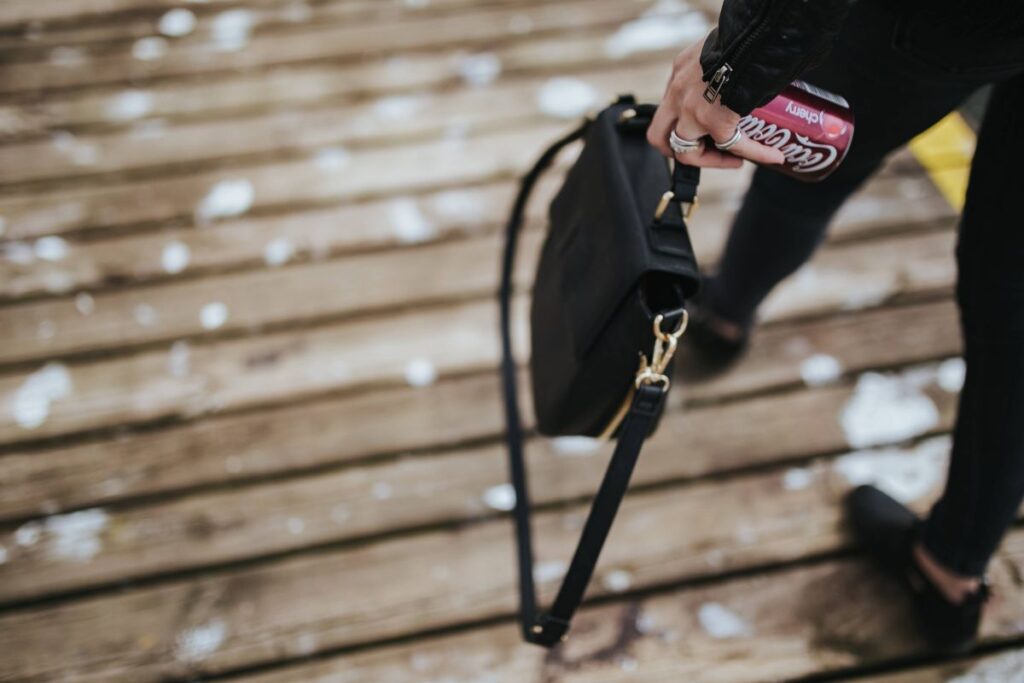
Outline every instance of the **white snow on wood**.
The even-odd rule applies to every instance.
[[[228,319],[229,315],[228,307],[222,302],[216,301],[205,304],[200,311],[200,321],[203,328],[207,330],[214,330],[223,326]]]
[[[951,439],[944,436],[927,440],[911,448],[892,448],[858,451],[844,455],[836,459],[833,468],[853,486],[868,484],[874,485],[902,503],[909,504],[932,492],[941,484],[945,476]]]
[[[335,173],[343,169],[348,166],[351,160],[351,155],[346,148],[339,146],[334,146],[321,149],[317,151],[313,158],[314,165],[321,171],[325,173]]]
[[[36,240],[34,247],[35,256],[41,260],[52,262],[57,262],[62,260],[68,255],[68,246],[66,241],[62,238],[58,236],[46,236]]]
[[[551,439],[551,443],[553,448],[557,454],[571,456],[590,455],[599,451],[603,442],[594,438],[583,436],[564,436]]]
[[[137,324],[143,327],[153,327],[157,322],[159,317],[157,311],[151,306],[147,304],[138,304],[133,308],[132,315]]]
[[[611,36],[605,41],[604,50],[607,56],[618,59],[640,52],[660,50],[674,47],[681,48],[704,37],[711,27],[702,13],[698,11],[691,11],[688,5],[680,0],[660,0],[656,4],[636,20],[624,24]]]
[[[502,511],[510,511],[515,507],[516,499],[515,488],[510,484],[506,483],[491,487],[484,492],[482,498],[485,504],[494,509]]]
[[[20,526],[15,532],[14,536],[16,544],[21,547],[29,547],[33,546],[38,542],[42,535],[42,524],[37,521],[31,521]]]
[[[808,468],[790,468],[783,476],[782,484],[785,490],[790,491],[802,490],[808,488],[815,481],[815,472]]]
[[[70,374],[65,366],[59,363],[49,363],[28,377],[19,389],[15,391],[9,402],[9,409],[16,422],[24,429],[35,429],[42,425],[49,415],[51,404],[56,401],[67,397],[72,393],[73,387]]]
[[[430,385],[436,381],[438,374],[436,368],[430,359],[422,357],[418,357],[409,360],[405,367],[404,372],[405,380],[410,386],[417,387],[422,387]]]
[[[957,393],[962,390],[964,384],[966,373],[966,365],[962,358],[957,357],[945,360],[939,365],[937,373],[937,382],[940,388],[949,393]]]
[[[57,515],[46,518],[43,523],[43,535],[48,555],[53,559],[76,562],[87,562],[96,556],[102,549],[101,536],[107,527],[109,520],[107,513],[101,509],[95,508],[62,515]]]
[[[602,578],[602,585],[607,589],[616,593],[628,590],[633,585],[633,576],[627,571],[621,570],[613,570],[605,574]]]
[[[193,31],[196,25],[196,18],[193,12],[184,8],[175,8],[170,10],[161,16],[157,24],[157,29],[161,34],[171,37],[181,37],[187,35]]]
[[[132,56],[141,61],[153,61],[161,58],[166,55],[168,44],[166,40],[159,36],[151,36],[139,39],[133,44],[132,51]]]
[[[56,330],[54,322],[51,320],[44,320],[39,322],[37,329],[37,338],[45,340],[51,339],[54,337]]]
[[[161,265],[165,272],[169,274],[177,274],[185,270],[190,261],[191,255],[190,249],[188,245],[178,240],[174,240],[166,244],[163,249],[161,255]]]
[[[842,366],[836,358],[830,355],[818,353],[809,357],[802,362],[800,368],[801,377],[807,386],[812,387],[824,386],[833,383],[841,377],[842,371]]]
[[[179,378],[187,376],[190,371],[190,348],[187,342],[179,340],[172,344],[168,356],[168,371],[171,376]]]
[[[238,51],[244,48],[248,42],[251,31],[255,22],[251,11],[244,9],[233,9],[218,14],[213,20],[211,24],[214,47],[219,52],[231,52]]]
[[[431,201],[432,208],[439,214],[449,219],[464,221],[476,221],[480,220],[485,209],[485,205],[481,196],[461,189],[445,191],[435,196]]]
[[[58,46],[51,51],[49,57],[49,62],[55,66],[67,68],[82,66],[87,60],[86,52],[82,49],[77,47],[63,46]]]
[[[373,497],[378,500],[387,500],[393,497],[394,493],[392,485],[386,482],[380,481],[374,483],[371,490]]]
[[[922,434],[935,427],[939,421],[939,413],[933,401],[921,391],[919,379],[911,371],[902,375],[881,374],[873,372],[864,373],[859,378],[853,395],[847,402],[841,412],[839,418],[849,444],[855,448],[864,448],[903,441]]]
[[[176,655],[179,660],[185,662],[195,662],[203,660],[220,648],[226,638],[228,631],[226,623],[220,619],[214,619],[206,624],[186,630],[178,635],[176,643]]]
[[[536,564],[533,570],[533,577],[536,583],[542,583],[556,580],[562,577],[568,569],[566,563],[559,561],[541,562]]]
[[[223,217],[227,217],[240,215],[248,211],[252,204],[254,197],[254,189],[252,183],[247,179],[240,178],[236,179],[227,179],[217,182],[199,204],[196,210],[197,219],[203,221]]]
[[[418,113],[423,107],[425,103],[425,97],[421,95],[410,95],[395,95],[382,98],[374,102],[373,109],[375,116],[385,120],[396,121],[407,121]]]
[[[151,111],[153,103],[152,94],[146,91],[137,89],[130,89],[117,94],[109,100],[106,109],[108,117],[115,121],[127,121],[141,118]]]
[[[1024,683],[1024,650],[1018,649],[983,659],[964,673],[954,678],[950,679],[948,683]]]
[[[92,314],[95,310],[95,300],[91,295],[85,292],[83,292],[76,295],[74,302],[76,310],[82,315],[85,316]]]
[[[436,235],[436,228],[430,220],[423,214],[415,200],[409,197],[400,197],[391,201],[389,208],[389,216],[396,235],[401,242],[408,243],[414,243],[426,241]]]
[[[289,517],[286,523],[286,527],[289,533],[293,535],[300,535],[304,533],[305,529],[305,520],[299,517]]]
[[[576,118],[582,116],[596,107],[601,100],[601,95],[593,86],[577,78],[558,77],[547,80],[537,91],[537,103],[540,110],[547,115],[559,118]]]
[[[287,238],[279,237],[270,241],[264,248],[264,259],[267,265],[274,267],[282,265],[289,261],[295,255],[295,248],[293,243]]]
[[[753,634],[753,629],[741,616],[718,602],[708,602],[702,604],[698,611],[698,620],[703,630],[715,639],[726,639],[749,636]]]
[[[501,73],[501,62],[497,55],[490,53],[478,53],[463,56],[458,60],[457,69],[462,78],[470,85],[479,87],[492,83]]]
[[[32,245],[24,242],[14,241],[0,245],[4,259],[9,262],[18,265],[28,265],[33,264],[36,258],[35,251]]]

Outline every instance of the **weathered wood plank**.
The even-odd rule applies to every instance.
[[[1024,678],[1024,649],[1018,645],[999,650],[993,653],[918,667],[894,673],[885,673],[856,679],[866,683],[1017,683]]]
[[[500,252],[503,234],[412,249],[377,253],[287,268],[259,270],[138,289],[129,289],[95,294],[92,314],[82,315],[72,298],[14,304],[0,309],[0,335],[7,341],[0,350],[0,363],[21,362],[200,336],[212,332],[242,331],[329,319],[361,312],[411,306],[450,299],[486,296],[497,289],[496,257]],[[839,246],[822,252],[817,260],[780,288],[765,310],[765,316],[808,314],[835,307],[854,308],[880,303],[898,295],[948,288],[955,278],[953,230],[914,234]],[[543,235],[541,230],[526,231],[519,264],[520,285],[529,284]],[[721,222],[702,228],[697,256],[705,263],[715,260],[727,228]],[[212,327],[205,313],[212,302],[227,308],[230,316]]]
[[[524,16],[531,22],[531,32],[540,34],[591,29],[606,30],[636,17],[651,4],[646,0],[615,1],[608,0],[568,0],[558,3],[541,3],[514,8],[484,7],[449,16],[418,18],[413,25],[403,19],[350,26],[324,22],[308,24],[302,32],[253,35],[243,49],[224,48],[215,40],[205,45],[186,40],[180,47],[171,41],[161,59],[141,60],[133,58],[131,45],[117,46],[100,54],[92,54],[93,47],[81,46],[81,61],[71,63],[27,62],[8,64],[0,88],[1,93],[103,85],[149,79],[205,75],[209,73],[251,70],[328,60],[336,62],[405,51],[434,49],[454,44],[470,49],[488,48],[503,41],[514,40],[521,36],[517,21]],[[695,12],[695,39],[701,37],[708,27],[707,19]],[[690,11],[685,9],[666,16],[678,15]]]
[[[66,255],[58,262],[0,260],[0,299],[117,287],[129,282],[170,280],[183,276],[264,265],[268,251],[276,246],[291,252],[289,260],[299,262],[358,251],[429,242],[493,231],[504,223],[516,186],[507,181],[460,189],[292,212],[281,216],[244,217],[229,220],[205,230],[174,228],[101,240],[67,241]],[[885,173],[870,183],[844,206],[830,230],[830,238],[844,240],[952,218],[952,209],[939,196],[928,178],[923,175],[895,177]],[[734,191],[723,190],[722,202],[706,201],[691,228],[699,242],[716,242],[720,229],[731,221],[736,193],[749,177],[750,168],[737,172]],[[528,208],[527,221],[543,222],[548,204],[561,183],[562,169],[557,169],[539,183]],[[172,261],[174,273],[170,273],[164,263],[165,250],[169,258],[182,251],[182,244],[189,259]]]
[[[791,679],[927,655],[919,640],[913,637],[905,601],[893,584],[862,560],[830,563],[722,583],[582,611],[568,644],[552,653],[521,643],[512,624],[477,629],[444,637],[425,638],[417,642],[243,676],[239,683],[331,683],[338,675],[388,683],[417,683],[434,676],[469,682],[484,674],[491,683],[649,683],[684,680],[696,683],[741,683]],[[1006,592],[998,605],[992,605],[983,623],[983,641],[993,643],[1020,635],[1024,601],[1020,584],[1000,568],[998,582]],[[1013,681],[1022,659],[1020,649],[987,657],[971,672],[977,675],[956,683]],[[878,677],[886,683],[939,683],[960,670],[954,663],[918,678],[919,669],[900,677]],[[1010,537],[1004,551],[1007,565],[1018,571],[1024,561],[1024,544],[1019,533]],[[725,622],[733,623],[734,629],[715,628]]]
[[[10,654],[0,665],[0,673],[12,680],[33,682],[72,674],[75,680],[138,681],[212,673],[296,655],[510,613],[514,605],[511,537],[506,521],[502,520],[455,531],[424,534],[352,549],[283,560],[270,565],[178,581],[139,590],[15,612],[0,617],[0,642]],[[842,545],[837,499],[847,485],[836,477],[818,476],[806,488],[785,487],[783,471],[703,485],[630,497],[626,502],[604,555],[592,595],[626,587],[641,587],[833,550]],[[754,630],[762,640],[784,624],[779,616],[796,613],[787,627],[819,642],[836,642],[821,634],[877,644],[876,656],[899,641],[872,619],[863,631],[819,602],[840,594],[845,605],[865,604],[856,613],[893,617],[867,596],[878,594],[880,582],[862,577],[859,591],[838,580],[835,564],[774,574],[797,589],[785,596],[789,611],[772,601]],[[985,633],[1018,634],[1021,629],[1021,588],[1008,573],[1024,564],[1024,538],[1015,532],[993,570],[998,588]],[[581,520],[580,509],[538,515],[539,557],[548,562],[565,561]],[[765,585],[780,580],[771,576],[752,580],[757,595],[720,600],[748,619],[760,596],[778,595]],[[851,665],[865,648],[844,647],[847,657],[815,658],[817,667]],[[670,595],[663,609],[651,611],[656,624],[670,612],[690,617]],[[566,654],[585,645],[590,622],[584,617]],[[753,641],[727,642],[732,657],[751,647]],[[213,645],[193,650],[189,644],[212,633]],[[550,590],[558,574],[553,568],[542,583]],[[792,576],[813,576],[809,586]],[[695,648],[692,657],[718,648]],[[647,667],[658,658],[641,657]],[[791,643],[783,660],[794,657]],[[664,529],[653,544],[654,529]]]
[[[79,21],[94,15],[136,11],[141,8],[159,11],[178,7],[181,3],[177,0],[147,0],[143,3],[138,0],[80,0],[70,3],[65,0],[4,0],[0,14],[0,24],[5,25],[27,24],[32,22]],[[203,4],[221,7],[239,4],[240,0],[204,0]],[[280,0],[245,0],[245,4],[271,4]]]
[[[123,434],[112,440],[78,442],[49,449],[9,453],[0,458],[0,479],[10,484],[0,489],[0,517],[24,516],[107,503],[120,499],[185,490],[194,486],[235,482],[340,463],[365,456],[419,448],[441,447],[500,434],[503,424],[496,377],[490,375],[447,380],[430,387],[378,391],[234,416],[222,416],[163,429]],[[679,383],[669,399],[676,405],[688,398],[710,399],[800,382],[802,362],[816,354],[832,355],[847,373],[951,356],[959,352],[956,312],[950,303],[941,302],[765,330],[757,336],[750,354],[735,370],[701,386]],[[103,426],[133,417],[115,412],[97,417],[89,426]],[[132,396],[144,396],[145,386],[129,389]],[[815,450],[828,450],[827,446],[816,444]]]
[[[8,547],[6,563],[0,565],[0,602],[179,571],[427,525],[468,521],[493,513],[486,503],[488,492],[508,481],[504,445],[497,444],[341,471],[187,497],[169,502],[120,510],[97,510],[28,522],[0,536],[0,547]],[[849,448],[839,417],[854,391],[848,386],[828,390],[796,392],[672,414],[663,418],[658,434],[647,444],[633,484],[648,484],[706,475]],[[598,486],[609,444],[533,440],[529,450],[533,500],[542,504],[588,496]],[[95,535],[100,544],[84,564],[54,553],[49,529],[89,514],[103,518],[103,530]],[[957,397],[937,386],[935,373],[923,387],[943,415],[935,430],[950,429]],[[17,539],[38,528],[43,540],[26,548],[18,545]],[[227,468],[245,468],[238,456],[220,454]],[[302,439],[291,442],[291,449],[302,449]]]

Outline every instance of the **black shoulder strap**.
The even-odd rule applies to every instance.
[[[585,123],[548,148],[523,180],[508,221],[499,293],[502,354],[501,369],[510,475],[516,496],[514,514],[518,557],[521,628],[525,641],[548,647],[558,643],[568,630],[572,616],[581,602],[602,548],[627,487],[642,446],[660,411],[666,392],[661,385],[640,385],[635,393],[628,411],[619,429],[617,444],[590,510],[572,560],[549,612],[538,613],[534,581],[529,499],[523,447],[523,432],[518,405],[517,371],[511,347],[511,313],[512,277],[519,235],[528,198],[539,176],[552,162],[560,150],[583,136],[589,124]],[[676,201],[693,202],[700,170],[677,165],[672,179]]]

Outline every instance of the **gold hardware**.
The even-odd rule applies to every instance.
[[[635,109],[631,108],[625,110],[621,112],[618,118],[618,123],[622,124],[636,117],[637,113]]]
[[[699,202],[697,196],[694,196],[693,202],[681,202],[682,211],[685,219],[689,219],[695,209],[699,207]]]
[[[531,631],[535,634],[539,634],[543,633],[543,627],[539,625],[534,625],[531,629]]]
[[[627,414],[635,393],[635,388],[631,385],[623,401],[617,411],[615,415],[602,432],[596,439],[608,441],[610,439]]]
[[[671,202],[675,197],[674,192],[670,190],[664,193],[659,201],[654,214],[654,219],[660,221]],[[699,205],[696,195],[692,202],[680,202],[682,214],[685,219],[689,219],[694,211]]]
[[[645,354],[641,353],[640,358],[640,365],[636,375],[635,382],[636,389],[645,384],[661,384],[664,392],[669,390],[671,382],[665,372],[677,348],[678,340],[685,331],[688,324],[688,312],[684,309],[677,329],[667,333],[661,329],[661,324],[664,320],[664,316],[660,314],[654,319],[653,324],[655,342],[650,361]]]

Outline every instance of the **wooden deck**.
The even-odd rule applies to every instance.
[[[845,208],[820,255],[771,299],[749,357],[724,377],[674,390],[670,411],[645,453],[572,638],[551,653],[517,643],[514,570],[497,386],[496,288],[500,226],[519,175],[546,143],[620,90],[657,97],[673,53],[713,23],[716,1],[685,2],[642,0],[5,0],[0,12],[0,681],[150,682],[205,679],[271,683],[576,683],[862,679],[876,683],[1024,681],[1024,528],[1012,531],[992,569],[997,593],[985,619],[982,652],[955,661],[937,661],[910,634],[901,596],[852,549],[837,503],[850,485],[874,479],[923,510],[938,493],[962,369],[952,288],[956,211],[943,195],[963,172],[969,150],[927,154],[930,173],[903,151]],[[609,448],[582,440],[530,441],[541,586],[549,595],[560,577]],[[703,265],[713,265],[750,170],[707,174],[693,231]],[[543,213],[568,159],[542,185],[532,206],[521,273],[524,300],[543,228]]]

